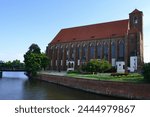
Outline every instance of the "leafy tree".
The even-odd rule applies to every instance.
[[[28,76],[31,77],[35,77],[37,73],[37,71],[41,70],[42,68],[45,69],[49,63],[49,60],[47,56],[43,53],[41,53],[39,46],[36,44],[32,44],[29,48],[29,49],[24,56],[25,69],[27,73]]]
[[[29,48],[29,51],[28,52],[39,54],[41,54],[41,50],[39,46],[38,45],[33,43]]]
[[[10,70],[12,70],[13,67],[11,61],[7,61],[6,63],[5,61],[5,69]]]
[[[39,54],[32,53],[28,53],[24,55],[25,68],[28,76],[31,77],[32,77],[36,76],[37,72],[37,71],[41,69],[41,59]]]
[[[20,67],[21,63],[20,60],[13,60],[11,64],[12,64],[13,69],[20,69],[21,65]]]
[[[150,82],[150,63],[145,63],[143,67],[143,75],[145,80],[149,82]]]
[[[45,70],[48,65],[50,61],[48,57],[47,57],[45,53],[42,53],[41,56],[41,68],[43,68]]]

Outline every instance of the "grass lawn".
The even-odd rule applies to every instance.
[[[144,81],[144,77],[141,75],[137,73],[131,73],[126,76],[125,75],[123,76],[111,76],[111,74],[109,73],[105,73],[91,74],[84,74],[72,73],[68,73],[67,76],[71,77],[80,78],[93,79],[97,80],[110,81],[125,82],[130,82],[139,83],[143,83]]]

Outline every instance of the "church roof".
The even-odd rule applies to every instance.
[[[128,26],[128,21],[129,23],[128,19],[126,19],[124,20],[115,21],[109,22],[96,24],[83,26],[70,28],[62,29],[56,36],[52,41],[50,44],[54,44],[68,42],[78,41],[82,41],[87,40],[85,41],[99,39],[103,39],[115,37],[121,37],[126,35],[127,34]]]

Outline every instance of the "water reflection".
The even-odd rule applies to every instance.
[[[85,92],[83,91],[70,88],[59,85],[54,84],[38,80],[28,80],[24,75],[23,72],[18,74],[20,74],[20,75],[15,75],[13,78],[11,75],[11,77],[6,76],[1,79],[0,80],[0,99],[15,99],[32,100],[54,100],[61,99],[65,100],[66,99],[73,100],[77,99],[84,100],[88,99],[89,100],[94,99],[92,100],[99,99],[97,100],[104,99],[117,99],[117,98],[100,95],[98,95],[91,93]],[[23,75],[21,78],[21,73]],[[8,75],[10,76],[10,74]]]

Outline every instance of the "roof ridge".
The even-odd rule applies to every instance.
[[[130,19],[121,19],[123,20],[118,20],[105,22],[92,24],[89,24],[81,26],[77,26],[65,28],[64,28],[60,30],[65,30],[69,29],[78,28],[91,26],[103,24],[113,23],[118,22],[124,21],[128,21]]]

